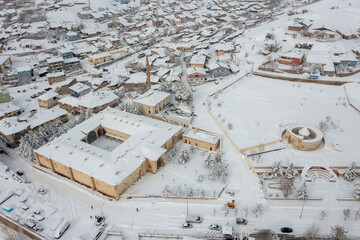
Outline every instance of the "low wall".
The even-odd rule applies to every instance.
[[[0,222],[4,224],[6,226],[16,231],[16,232],[20,232],[34,240],[45,240],[48,239],[44,237],[30,231],[24,227],[21,226],[11,220],[7,218],[1,214],[0,215]]]
[[[325,80],[308,79],[300,78],[296,78],[284,76],[275,75],[258,72],[253,72],[254,75],[270,78],[281,80],[291,81],[296,82],[315,83],[317,84],[332,85],[342,85],[350,82],[345,81],[341,81]]]

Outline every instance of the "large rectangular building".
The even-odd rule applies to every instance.
[[[136,181],[148,171],[156,174],[158,167],[166,164],[166,159],[165,155],[182,136],[182,132],[181,127],[147,117],[133,114],[111,108],[107,108],[72,129],[67,133],[57,138],[48,144],[34,151],[35,156],[38,164],[48,168],[57,173],[116,199]],[[118,141],[118,145],[114,146],[114,140]],[[106,142],[111,140],[112,144]]]

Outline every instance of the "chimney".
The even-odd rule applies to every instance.
[[[148,90],[152,89],[151,88],[150,75],[150,68],[148,58],[148,56],[146,56],[146,68],[147,80]]]

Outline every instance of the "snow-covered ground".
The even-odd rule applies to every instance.
[[[192,153],[188,146],[179,142],[176,147],[180,149],[187,149],[191,158],[185,165],[177,162],[180,151],[160,169],[157,174],[148,173],[127,190],[126,195],[154,195],[149,198],[122,198],[117,202],[69,180],[34,168],[34,164],[22,158],[16,153],[16,149],[8,149],[1,145],[8,152],[9,156],[2,155],[1,161],[15,171],[22,169],[25,173],[24,178],[31,182],[23,184],[1,178],[0,197],[4,196],[12,189],[23,189],[23,196],[27,197],[30,210],[19,209],[20,197],[14,196],[6,203],[16,207],[10,215],[23,220],[32,215],[31,211],[40,210],[45,219],[38,223],[44,228],[43,234],[52,239],[54,229],[62,218],[69,220],[72,225],[62,238],[69,239],[73,236],[78,236],[84,239],[92,239],[99,229],[95,224],[95,215],[104,215],[109,226],[116,225],[122,230],[125,239],[137,239],[137,234],[143,233],[202,236],[207,233],[210,224],[233,225],[236,233],[243,232],[249,233],[264,228],[269,228],[277,232],[284,226],[293,227],[295,235],[301,235],[306,227],[314,221],[319,225],[323,235],[329,235],[330,227],[336,224],[343,225],[354,239],[359,239],[360,233],[353,214],[359,207],[359,201],[338,201],[337,198],[351,198],[354,183],[349,183],[340,178],[334,183],[316,181],[308,184],[310,197],[324,199],[315,201],[287,200],[266,200],[267,189],[262,189],[257,175],[251,172],[242,155],[234,147],[207,111],[206,101],[209,95],[240,79],[243,75],[262,64],[267,58],[258,53],[264,48],[264,39],[267,32],[273,33],[282,44],[282,52],[293,47],[295,43],[306,40],[298,36],[294,38],[284,33],[289,21],[296,17],[283,14],[273,21],[252,29],[247,29],[244,34],[233,41],[241,44],[241,51],[237,52],[234,57],[241,69],[239,73],[223,78],[218,84],[210,83],[194,87],[193,100],[195,115],[193,126],[211,131],[219,135],[221,140],[221,150],[228,166],[228,180],[226,185],[218,180],[212,181],[208,178],[209,170],[203,164],[206,154],[202,155],[202,151],[197,149]],[[221,124],[227,129],[227,123],[233,123],[233,129],[228,131],[230,136],[239,147],[243,148],[281,139],[281,125],[292,123],[305,123],[318,126],[320,122],[326,122],[328,129],[324,131],[325,145],[318,151],[306,153],[291,149],[287,145],[285,150],[265,154],[257,163],[270,167],[274,161],[280,161],[285,165],[292,161],[306,165],[316,163],[329,166],[342,164],[346,166],[354,161],[359,163],[359,113],[348,104],[343,87],[288,82],[251,76],[242,79],[215,97],[209,97],[211,111]],[[354,0],[350,1],[324,0],[306,7],[310,12],[300,16],[321,21],[334,20],[340,10],[346,11],[355,25],[359,20],[359,2]],[[33,109],[39,109],[36,100],[30,96],[50,86],[44,80],[26,85],[7,89],[14,98],[14,103],[28,112]],[[224,186],[236,194],[232,197],[223,192],[218,200],[180,199],[158,198],[167,184],[172,194],[180,187],[185,194],[187,188],[193,188],[195,196],[199,194],[197,190],[203,189],[208,197],[213,197],[215,190],[218,195]],[[76,6],[64,11],[51,11],[47,15],[50,22],[68,25],[80,20],[76,14],[82,7]],[[135,60],[137,56],[133,56],[107,66],[109,74],[105,77],[112,78],[128,74],[124,67],[127,62]],[[195,214],[205,218],[202,224],[194,224],[194,229],[186,230],[180,229],[188,210],[190,214]],[[356,43],[356,39],[328,44],[316,42],[319,50],[341,46],[349,51]],[[91,9],[114,7],[115,1],[90,0]],[[100,138],[93,145],[110,150],[120,142]],[[238,211],[231,210],[225,215],[222,206],[234,199]],[[107,23],[93,23],[86,26],[88,30],[105,30]],[[260,202],[264,207],[264,214],[258,217],[250,211]],[[249,224],[241,227],[235,224],[235,217],[247,217]],[[331,14],[322,14],[323,10],[337,4],[340,9]],[[15,59],[14,66],[23,66],[22,59],[28,64],[35,60],[30,58]],[[343,220],[343,212],[344,208],[350,208],[352,216],[349,220]],[[89,72],[94,70],[85,58],[82,63]],[[330,144],[339,144],[343,152],[335,152]],[[357,92],[350,92],[350,99],[358,103]],[[41,186],[47,190],[46,195],[40,195],[37,191]],[[295,183],[295,188],[299,188],[302,182],[299,176]],[[320,211],[325,211],[328,216],[320,220]],[[196,178],[200,174],[204,175],[204,181],[198,182]],[[357,75],[349,78],[353,81],[358,81]],[[214,47],[210,46],[212,60]],[[45,48],[54,47],[48,43]],[[306,42],[315,43],[311,38]],[[332,26],[338,22],[331,21]]]

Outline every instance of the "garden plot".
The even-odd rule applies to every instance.
[[[126,191],[124,195],[157,195],[183,197],[217,197],[220,192],[227,183],[216,173],[219,169],[219,163],[214,160],[214,171],[210,170],[213,168],[203,165],[210,152],[213,156],[211,157],[215,160],[215,153],[205,150],[197,148],[193,148],[189,145],[178,142],[173,149],[167,156],[167,160],[166,165],[158,168],[158,172],[155,174],[148,172]],[[183,149],[188,153],[189,160],[183,164],[179,160]],[[175,150],[175,155],[171,156]]]
[[[317,151],[304,152],[291,149],[291,154],[297,158],[321,158],[331,166],[340,163],[347,165],[356,160],[359,155],[357,144],[360,140],[360,115],[347,103],[343,87],[282,81],[252,76],[209,98],[211,112],[228,132],[230,136],[241,149],[281,140],[282,126],[293,123],[302,124],[309,124],[320,128],[324,134],[325,145]],[[268,153],[276,156],[280,153],[283,160],[287,160],[288,151]],[[274,159],[265,165],[272,165],[272,161],[277,161],[281,159]],[[333,148],[338,145],[338,152]]]

